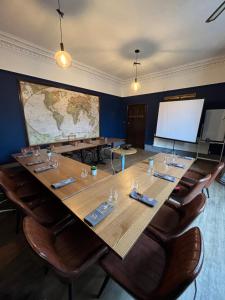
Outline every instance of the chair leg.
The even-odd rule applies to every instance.
[[[73,284],[71,280],[68,285],[68,300],[73,300]]]
[[[97,298],[100,298],[108,282],[110,278],[110,276],[108,275],[106,275],[102,285],[97,295]]]
[[[46,276],[48,274],[49,270],[48,266],[44,266],[44,275]]]
[[[21,217],[21,215],[19,211],[17,209],[16,214],[16,234],[18,234],[20,229]]]
[[[195,300],[197,295],[197,280],[195,279],[194,283],[195,287],[195,291],[193,300]]]

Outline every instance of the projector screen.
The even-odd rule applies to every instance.
[[[201,116],[204,102],[204,99],[195,99],[193,100],[182,100],[176,101],[160,102],[157,125],[156,136],[157,137],[189,142],[196,142],[197,135]]]

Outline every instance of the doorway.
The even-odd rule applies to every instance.
[[[127,143],[132,144],[133,147],[141,148],[144,149],[145,141],[145,136],[146,118],[146,114],[147,108],[146,104],[131,104],[133,105],[128,105],[128,109],[127,110],[128,114],[127,119]]]

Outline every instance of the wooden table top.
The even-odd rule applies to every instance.
[[[53,152],[58,153],[56,154],[61,154],[63,153],[77,151],[85,149],[92,148],[96,147],[96,145],[90,143],[84,142],[83,143],[79,143],[76,145],[70,144],[68,145],[56,146],[53,148]]]
[[[44,166],[46,163],[30,166],[25,165],[29,162],[40,160],[47,161],[47,155],[45,150],[41,150],[41,154],[38,158],[33,157],[19,158],[16,154],[12,156],[24,167],[33,175],[47,188],[61,200],[65,200],[67,198],[84,190],[92,185],[94,185],[104,179],[113,176],[99,169],[96,176],[92,176],[90,172],[90,166],[60,155],[55,154],[59,163],[59,167],[57,169],[53,169],[40,173],[35,173],[34,169],[40,166]],[[73,177],[76,181],[70,184],[59,189],[55,189],[51,187],[51,184],[58,182],[69,177]],[[85,178],[81,178],[81,173],[82,169],[86,169],[88,172],[88,176]]]
[[[123,139],[113,138],[109,138],[105,139],[88,140],[84,140],[84,142],[80,142],[75,140],[73,141],[69,141],[70,145],[55,146],[53,151],[58,154],[62,154],[63,153],[76,151],[93,148],[100,146],[105,146],[103,145],[111,144],[116,142],[120,142],[124,141]]]
[[[189,167],[194,163],[196,159],[194,157],[192,160],[188,160],[180,157],[179,155],[175,155],[176,162],[179,163],[185,164],[187,168],[191,168]],[[164,161],[165,157],[166,156],[170,158],[172,161],[173,156],[172,154],[164,153],[159,153],[151,157],[159,161]]]
[[[176,163],[181,163],[185,165],[185,167],[183,168],[179,168],[171,166],[167,166],[164,162],[165,154],[164,153],[160,153],[151,157],[154,159],[154,170],[158,172],[174,176],[175,177],[181,179],[194,162],[194,159],[190,161],[190,160],[183,159],[176,156]],[[142,168],[147,172],[149,165],[148,159],[145,160],[140,162],[135,165],[138,166]],[[166,155],[166,156],[170,157],[170,158],[172,162],[172,155]]]
[[[120,148],[115,148],[111,150],[113,151],[112,152],[122,156],[127,155],[131,155],[137,153],[137,149],[133,148],[127,149],[128,150]]]
[[[103,202],[107,201],[111,187],[117,190],[119,196],[113,212],[94,228],[90,227],[104,242],[122,258],[124,258],[143,231],[163,204],[167,199],[177,184],[179,180],[178,178],[174,183],[148,175],[144,169],[135,165],[124,171],[104,180],[104,183],[93,186],[79,194],[73,196],[67,199],[63,202],[82,222],[85,216],[87,215]],[[152,208],[130,198],[129,195],[132,183],[135,179],[139,185],[139,191],[157,200],[158,202],[156,206]]]

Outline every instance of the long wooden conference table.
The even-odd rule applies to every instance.
[[[108,173],[98,170],[98,174],[96,177],[89,174],[87,178],[81,178],[80,173],[83,168],[89,169],[89,166],[74,160],[58,155],[59,167],[42,173],[34,173],[35,166],[27,166],[28,162],[35,160],[34,157],[21,158],[16,155],[12,156],[63,202],[70,210],[75,215],[83,222],[85,217],[102,203],[107,201],[111,188],[115,189],[118,193],[118,199],[112,212],[100,223],[95,227],[88,227],[98,236],[116,253],[123,259],[127,254],[157,212],[167,199],[181,178],[194,162],[194,159],[188,160],[176,156],[176,161],[185,165],[183,169],[174,167],[166,166],[164,162],[165,154],[160,153],[154,156],[154,170],[177,177],[174,183],[166,180],[155,177],[147,173],[148,165],[148,160],[142,161],[134,165],[115,175],[109,175]],[[139,192],[157,200],[156,206],[152,208],[130,198],[131,186],[134,180],[139,184]],[[51,184],[69,177],[74,177],[76,182],[56,190],[51,188]],[[43,159],[46,155],[42,150],[41,156]]]

